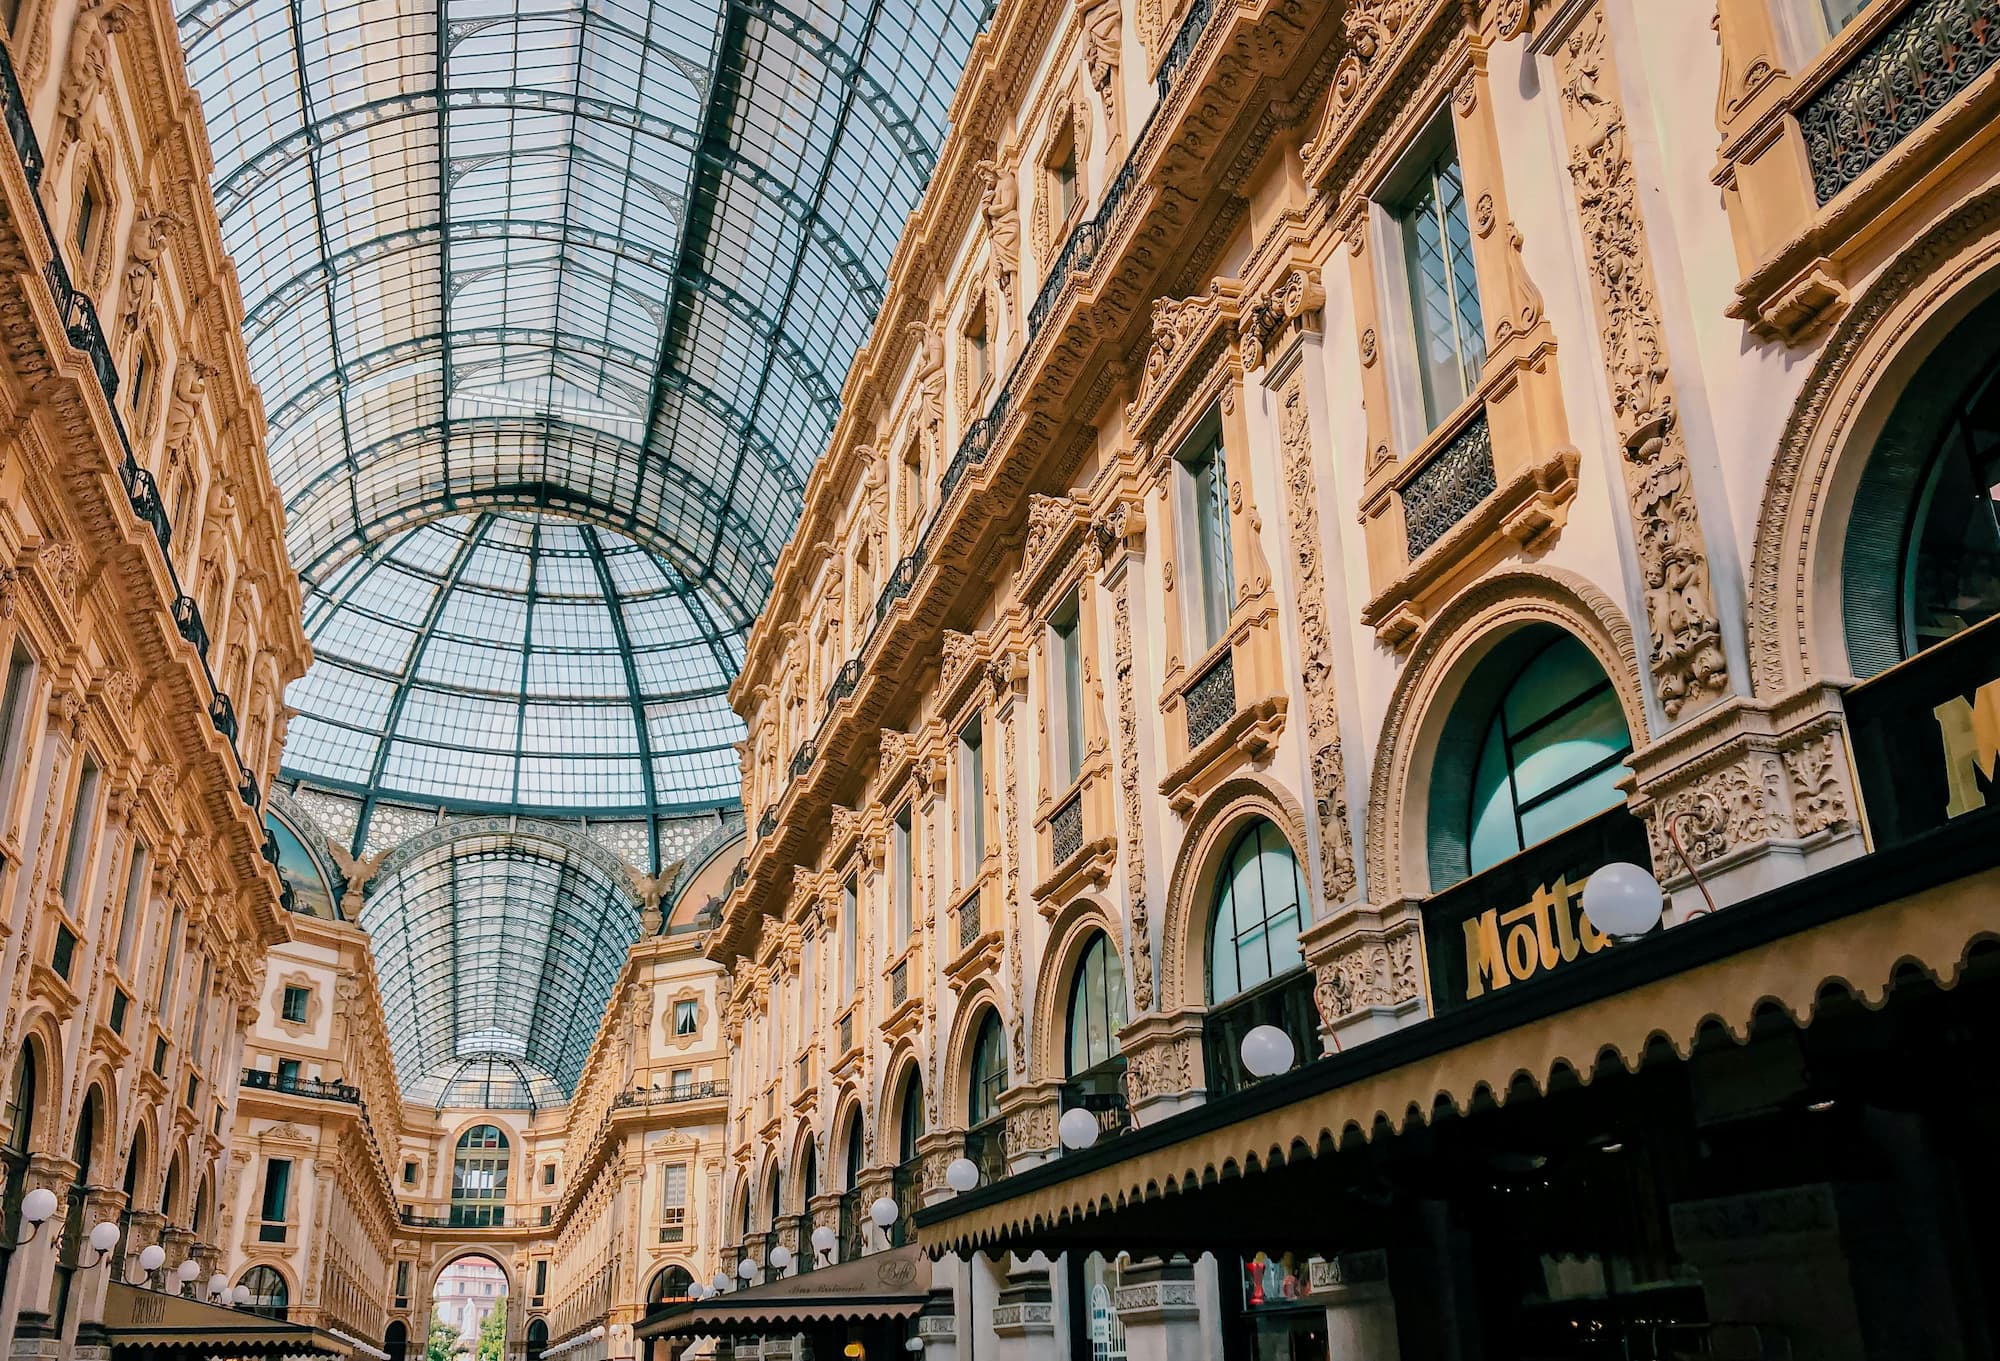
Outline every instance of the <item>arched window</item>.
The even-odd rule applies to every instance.
[[[845,1157],[845,1177],[844,1190],[851,1191],[857,1189],[862,1166],[863,1152],[863,1137],[858,1110],[849,1120]]]
[[[1443,889],[1624,802],[1618,783],[1633,747],[1618,696],[1595,656],[1578,638],[1550,624],[1536,624],[1516,630],[1493,647],[1471,672],[1440,736],[1431,779],[1429,846],[1431,889]]]
[[[1004,1031],[996,1011],[988,1007],[979,1025],[972,1047],[967,1104],[967,1122],[969,1127],[977,1127],[1000,1115],[998,1100],[1007,1087],[1007,1070]]]
[[[161,1215],[171,1223],[173,1215],[179,1200],[180,1172],[180,1163],[178,1155],[169,1164],[165,1178],[159,1207]]]
[[[1119,1056],[1118,1032],[1126,1023],[1125,983],[1121,959],[1105,932],[1095,932],[1085,946],[1072,981],[1068,1006],[1068,1028],[1066,1050],[1066,1071],[1071,1078],[1111,1061]]]
[[[484,1227],[503,1224],[508,1183],[509,1143],[505,1135],[494,1125],[482,1124],[467,1130],[457,1141],[454,1160],[450,1219],[454,1226]]]
[[[257,1265],[245,1272],[239,1283],[248,1288],[250,1295],[249,1307],[252,1311],[274,1319],[286,1319],[288,1307],[288,1288],[282,1275],[271,1266]]]
[[[1223,1002],[1298,966],[1302,961],[1298,940],[1306,892],[1303,878],[1290,844],[1275,825],[1259,817],[1243,829],[1231,844],[1217,876],[1215,906],[1210,921],[1207,956],[1207,1000],[1212,1004]]]
[[[808,1137],[803,1152],[803,1166],[801,1179],[802,1197],[801,1213],[810,1211],[810,1201],[819,1194],[816,1152],[814,1142]]]
[[[408,1338],[408,1330],[406,1324],[399,1319],[389,1324],[384,1334],[383,1349],[387,1355],[388,1361],[406,1361]]]
[[[908,1163],[917,1157],[917,1143],[924,1133],[921,1078],[915,1065],[910,1063],[903,1084],[903,1093],[899,1108],[899,1130],[898,1153],[899,1162]]]
[[[2000,390],[2000,360],[1992,332],[2000,323],[2000,299],[1993,299],[1969,314],[1922,364],[1884,423],[1861,476],[1842,556],[1842,611],[1852,673],[1863,679],[2000,614]]]
[[[663,1269],[654,1276],[647,1297],[649,1306],[655,1307],[667,1303],[684,1301],[690,1298],[693,1282],[692,1274],[682,1266],[674,1265]]]
[[[0,1199],[0,1291],[5,1289],[11,1270],[11,1262],[20,1239],[20,1205],[26,1189],[24,1176],[33,1143],[33,1128],[36,1115],[39,1077],[34,1043],[23,1044],[5,1104],[7,1128],[4,1144],[0,1144],[0,1178],[4,1178],[4,1199]]]
[[[769,1228],[777,1229],[782,1215],[782,1181],[779,1171],[774,1166],[769,1179],[768,1192]]]
[[[549,1337],[549,1326],[543,1318],[536,1318],[529,1323],[525,1337],[525,1361],[543,1361]],[[675,1298],[687,1298],[683,1295]]]

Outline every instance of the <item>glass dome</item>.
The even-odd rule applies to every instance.
[[[320,785],[458,806],[606,812],[720,806],[737,798],[740,722],[727,703],[727,685],[739,666],[747,621],[696,590],[661,556],[612,531],[546,514],[486,512],[442,519],[397,533],[309,589],[305,616],[316,664],[287,694],[295,709],[284,754],[285,773]]]
[[[436,1109],[518,1109],[533,1110],[564,1105],[568,1096],[554,1080],[528,1063],[495,1055],[456,1059],[426,1072],[405,1089],[406,1100]]]

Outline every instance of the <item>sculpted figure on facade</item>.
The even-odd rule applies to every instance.
[[[179,230],[183,224],[179,217],[169,212],[146,211],[137,215],[131,235],[130,258],[124,274],[120,305],[121,338],[130,336],[140,330],[151,317],[158,294],[159,261],[173,232]]]
[[[165,448],[171,457],[185,458],[190,450],[200,406],[206,392],[207,382],[213,371],[205,362],[192,356],[187,356],[177,365],[173,382],[172,399],[166,423]]]
[[[57,96],[57,110],[61,123],[54,165],[59,168],[77,142],[83,122],[110,75],[111,36],[123,30],[125,19],[124,5],[113,0],[93,0],[80,9],[72,29],[64,69]]]
[[[1122,36],[1123,10],[1118,0],[1098,0],[1082,14],[1086,70],[1091,84],[1104,108],[1109,137],[1108,155],[1116,157],[1122,147],[1123,138],[1118,87],[1122,61]]]
[[[981,207],[1000,291],[1012,304],[1014,279],[1018,271],[1021,234],[1017,177],[1008,165],[991,160],[982,160],[977,168],[983,185]]]

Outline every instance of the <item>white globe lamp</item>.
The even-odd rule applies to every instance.
[[[793,1259],[793,1254],[790,1249],[781,1244],[772,1248],[769,1254],[770,1265],[778,1270],[783,1271],[791,1266]]]
[[[45,1186],[28,1191],[21,1202],[20,1212],[22,1219],[31,1226],[39,1226],[52,1217],[58,1202],[56,1194]]]
[[[824,1224],[813,1230],[810,1239],[814,1251],[822,1256],[832,1253],[838,1243],[838,1236],[834,1229]]]
[[[739,1278],[746,1282],[750,1280],[757,1274],[758,1264],[751,1258],[747,1256],[738,1263],[737,1272]]]
[[[873,1201],[869,1208],[870,1219],[877,1227],[885,1231],[896,1222],[900,1214],[899,1207],[891,1197],[883,1196]]]
[[[1289,1035],[1279,1027],[1265,1024],[1254,1027],[1244,1035],[1240,1045],[1240,1056],[1246,1070],[1257,1078],[1268,1078],[1287,1071],[1293,1066],[1296,1054],[1294,1043]]]
[[[232,1295],[233,1302],[240,1307],[247,1306],[252,1298],[250,1288],[244,1284],[239,1284],[234,1287]]]
[[[218,1273],[211,1275],[207,1283],[207,1294],[213,1300],[221,1297],[228,1291],[228,1284],[225,1275]]]
[[[183,1286],[192,1283],[200,1273],[200,1262],[195,1258],[190,1256],[181,1262],[176,1271],[177,1278]]]
[[[1067,1149],[1078,1151],[1091,1147],[1100,1135],[1097,1118],[1089,1111],[1079,1107],[1064,1112],[1059,1118],[1057,1131],[1060,1142]]]
[[[101,1255],[108,1253],[117,1245],[120,1233],[118,1224],[114,1221],[106,1220],[95,1224],[88,1233],[88,1245]]]
[[[962,1156],[953,1160],[945,1169],[945,1180],[950,1189],[957,1193],[967,1193],[978,1185],[980,1175],[978,1167],[971,1159]]]
[[[1662,888],[1653,875],[1641,866],[1623,862],[1615,862],[1601,867],[1589,876],[1582,895],[1583,912],[1597,929],[1614,937],[1627,939],[1644,935],[1660,923],[1664,904]]]
[[[164,1264],[165,1254],[164,1248],[157,1244],[153,1244],[144,1248],[139,1255],[138,1262],[142,1271],[149,1274],[159,1269]]]

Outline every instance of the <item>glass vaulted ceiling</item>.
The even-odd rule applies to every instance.
[[[330,658],[300,690],[302,736],[286,753],[294,774],[431,794],[444,782],[510,803],[586,807],[635,802],[630,777],[587,758],[550,777],[487,749],[455,769],[414,759],[422,742],[434,756],[511,694],[524,710],[574,684],[606,699],[603,667],[515,685],[482,671],[432,685],[440,644],[477,611],[442,598],[474,586],[449,576],[452,547],[499,536],[532,560],[535,534],[572,539],[580,532],[541,512],[564,511],[603,528],[571,566],[625,563],[640,544],[706,637],[715,674],[693,649],[670,692],[692,696],[726,678],[798,513],[805,476],[831,430],[846,369],[875,315],[895,241],[935,162],[948,105],[986,0],[366,0],[203,0],[182,10],[180,26],[216,156],[216,202],[248,307],[245,337],[268,417],[271,464],[287,502],[289,549],[313,597],[316,642]],[[718,787],[716,727],[690,719],[651,748],[659,803],[711,801]],[[407,650],[344,641],[387,626],[433,639]],[[636,714],[664,695],[641,677],[621,697]],[[431,596],[429,625],[383,595]],[[473,514],[491,506],[529,512],[488,520]],[[436,712],[450,694],[466,707],[458,717]],[[691,770],[657,779],[684,751]]]

